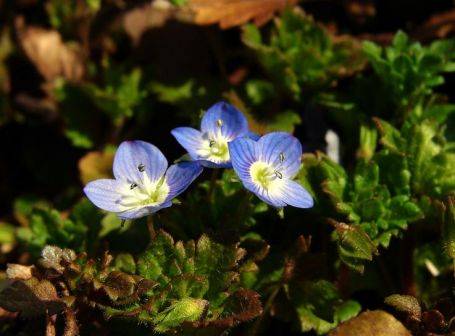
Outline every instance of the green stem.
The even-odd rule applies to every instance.
[[[151,240],[154,240],[156,237],[156,232],[154,226],[153,215],[149,215],[147,218],[147,226]]]
[[[260,326],[264,318],[268,313],[272,307],[272,305],[282,286],[281,282],[280,284],[277,284],[268,298],[266,303],[264,306],[263,313],[258,317],[253,326],[251,330],[250,335],[255,335],[259,332]]]
[[[207,197],[207,199],[209,203],[213,203],[214,192],[216,185],[217,180],[219,172],[219,169],[212,169],[212,173],[211,175],[209,187]]]

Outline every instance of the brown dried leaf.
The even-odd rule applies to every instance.
[[[381,310],[374,310],[365,312],[354,318],[342,323],[328,334],[330,336],[354,336],[358,335],[371,336],[411,336],[411,333],[393,316]]]
[[[76,45],[70,45],[63,42],[60,34],[56,31],[34,26],[25,26],[22,19],[18,19],[16,23],[17,36],[21,47],[26,55],[35,66],[43,77],[48,81],[54,80],[59,77],[63,77],[68,80],[77,81],[81,79],[84,72],[83,59],[82,54]]]
[[[121,19],[121,25],[132,39],[134,44],[138,43],[144,31],[151,28],[161,27],[170,19],[175,15],[177,9],[168,2],[160,0],[149,3],[143,6],[134,8],[126,12]]]
[[[445,320],[444,316],[442,313],[435,309],[430,309],[432,310],[427,311],[422,314],[422,320],[423,324],[425,327],[426,331],[433,332],[441,332],[446,328],[447,324]]]
[[[21,281],[23,280],[14,281],[1,292],[0,293],[0,304],[2,308],[12,312],[20,312],[23,317],[32,317],[45,314],[52,315],[57,314],[65,308],[65,304],[58,296],[55,288],[52,283],[46,280],[39,280],[36,278],[30,278],[32,279]]]
[[[63,336],[75,336],[79,334],[79,329],[77,321],[76,316],[73,310],[69,308],[65,308],[65,322],[66,320]]]
[[[6,310],[2,308],[0,308],[0,323],[5,320],[12,320],[16,318],[18,314],[19,313],[14,313]]]
[[[194,23],[202,25],[208,25],[218,23],[221,29],[225,29],[240,25],[252,20],[258,26],[262,25],[272,18],[276,11],[281,11],[287,6],[291,6],[296,4],[297,0],[190,0],[188,4],[189,9],[194,13]]]
[[[261,302],[259,298],[259,294],[251,290],[240,288],[227,299],[224,310],[225,313],[216,320],[209,320],[187,323],[188,326],[199,328],[221,328],[223,329],[235,326],[242,322],[246,322],[262,314],[263,310]]]
[[[26,266],[18,264],[7,264],[7,268],[6,272],[7,276],[8,279],[17,280],[27,280],[33,277],[33,272],[37,270],[36,269],[35,266]]]
[[[431,40],[435,38],[445,38],[451,34],[455,31],[455,10],[451,10],[446,12],[440,13],[433,15],[421,26],[412,33],[412,36],[420,40],[427,41]]]
[[[136,279],[132,276],[128,274],[122,272],[116,271],[112,271],[107,277],[102,287],[107,294],[111,300],[115,301],[120,298],[120,299],[128,297],[133,295],[134,293],[136,283]]]
[[[87,184],[87,183],[96,179],[105,178],[111,178],[112,176],[111,172],[114,155],[113,153],[104,151],[106,152],[90,152],[83,157],[79,161],[79,166],[80,178],[83,184]]]
[[[62,249],[56,246],[46,245],[41,253],[42,259],[40,259],[40,264],[44,267],[49,269],[53,269],[61,274],[65,269],[65,265],[62,265],[62,262],[69,264],[76,260],[76,255],[74,251],[70,249]]]

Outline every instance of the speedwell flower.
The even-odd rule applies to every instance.
[[[118,217],[125,219],[132,219],[142,217],[172,205],[171,200],[185,190],[202,171],[202,167],[195,162],[185,162],[172,165],[168,168],[168,162],[159,149],[153,145],[142,141],[124,141],[119,147],[114,158],[113,167],[113,172],[115,179],[101,179],[90,182],[84,189],[86,196],[98,207],[104,210],[117,213]]]
[[[306,189],[292,179],[299,169],[302,152],[302,147],[298,139],[287,133],[283,132],[275,132],[264,135],[257,142],[247,138],[240,138],[229,143],[229,148],[232,164],[235,171],[247,189],[254,193],[262,200],[266,203],[279,208],[288,205],[301,208],[308,208],[313,206],[313,199]]]
[[[179,127],[172,130],[171,133],[176,139],[188,152],[192,159],[198,161],[204,166],[212,168],[232,168],[228,146],[229,142],[239,137],[249,136],[247,120],[243,114],[234,107],[224,102],[218,102],[208,109],[201,121],[200,131],[189,127]]]

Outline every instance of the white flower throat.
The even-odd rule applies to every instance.
[[[278,164],[274,165],[261,161],[257,161],[253,163],[250,167],[249,171],[253,182],[258,185],[262,188],[267,190],[271,189],[278,184],[283,179],[282,168],[281,166],[285,159],[284,153],[280,153],[279,156]]]
[[[146,206],[157,206],[165,202],[170,190],[169,185],[165,182],[165,174],[159,179],[155,181],[151,181],[145,170],[145,165],[141,163],[137,166],[138,171],[142,173],[141,181],[125,181],[125,184],[121,191],[122,196],[118,203],[126,207],[131,208]]]
[[[223,119],[217,119],[216,124],[217,132],[211,136],[206,133],[203,135],[204,139],[201,148],[198,149],[198,154],[200,158],[209,160],[217,163],[222,162],[226,162],[230,160],[228,145],[229,139],[225,138],[221,133],[221,128],[224,124]]]

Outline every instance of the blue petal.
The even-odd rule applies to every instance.
[[[184,147],[194,161],[199,159],[197,152],[197,150],[203,146],[204,139],[201,132],[195,129],[188,127],[179,127],[172,130],[171,133],[176,139],[182,147]]]
[[[146,174],[152,182],[159,180],[163,175],[167,169],[168,163],[166,159],[159,149],[153,145],[143,141],[125,141],[120,144],[115,156],[113,166],[114,177],[119,180],[125,180],[130,183],[143,183],[144,175]]]
[[[252,140],[257,141],[262,137],[260,135],[255,133],[251,131],[248,131],[246,135],[246,137]]]
[[[239,177],[243,182],[251,182],[250,168],[253,163],[257,161],[256,146],[256,142],[250,139],[246,138],[238,138],[233,141],[228,143],[229,153],[231,160],[233,168]]]
[[[166,202],[158,206],[148,206],[137,208],[119,213],[116,214],[119,218],[128,220],[133,219],[144,217],[156,212],[164,208],[172,206],[172,202]]]
[[[127,208],[119,203],[122,196],[119,192],[124,182],[119,181],[111,179],[99,179],[89,183],[85,186],[84,191],[88,199],[98,207],[104,210],[112,212],[118,212],[125,211]]]
[[[231,162],[220,163],[216,163],[211,161],[205,160],[196,160],[194,161],[198,163],[202,166],[208,168],[232,168],[232,166]]]
[[[197,162],[182,162],[170,166],[166,174],[166,182],[170,189],[166,201],[169,201],[187,189],[192,182],[200,175],[203,169]]]
[[[273,193],[271,193],[267,190],[258,186],[254,186],[256,187],[256,192],[252,191],[256,194],[256,196],[266,203],[275,207],[279,208],[283,207],[287,205],[280,197]]]
[[[311,208],[314,204],[313,198],[305,188],[296,182],[291,180],[287,180],[282,182],[283,183],[280,189],[282,196],[282,200],[288,204],[295,207],[304,208]]]
[[[302,151],[302,145],[298,139],[286,132],[273,132],[263,136],[257,141],[258,145],[259,159],[279,169],[284,178],[292,178],[298,171],[300,166]]]
[[[245,135],[248,131],[248,124],[244,115],[233,106],[224,102],[218,102],[208,109],[201,121],[201,129],[203,133],[208,133],[211,138],[217,136],[220,129],[221,135],[230,141],[237,137]]]

